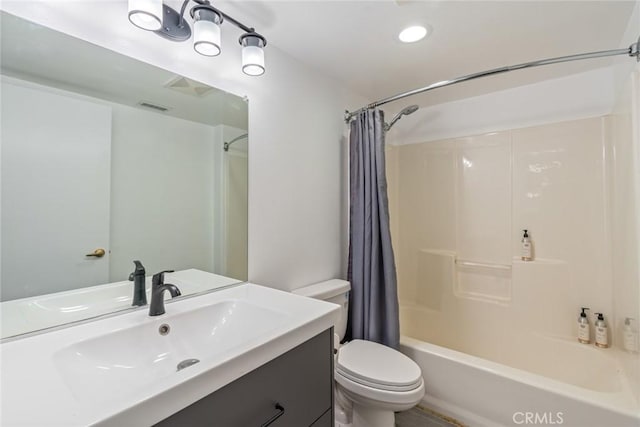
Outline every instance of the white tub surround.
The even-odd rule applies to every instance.
[[[462,138],[396,147],[389,149],[390,201],[397,222],[392,224],[397,257],[402,335],[418,340],[409,347],[420,349],[411,354],[424,370],[427,399],[438,400],[437,406],[456,405],[456,410],[447,412],[460,419],[456,411],[471,411],[498,425],[512,425],[513,412],[539,412],[542,408],[565,413],[564,425],[638,425],[639,419],[638,357],[620,352],[622,318],[638,316],[636,244],[623,236],[634,236],[635,209],[629,204],[632,167],[617,159],[620,154],[631,154],[629,115],[619,117],[605,116],[503,131]],[[604,313],[610,327],[610,349],[600,349],[578,343],[577,318],[581,307]],[[532,261],[521,261],[521,240],[524,229],[528,229],[534,245]],[[477,420],[471,425],[491,425]],[[503,368],[512,374],[504,379]]]
[[[338,306],[248,283],[167,304],[167,314],[151,318],[145,310],[137,310],[120,315],[4,343],[1,347],[3,362],[0,424],[4,425],[125,426],[148,426],[156,423],[226,385],[332,326],[336,319]],[[176,372],[177,362],[196,357],[200,362]],[[158,333],[162,323],[170,326],[170,333],[164,337]]]
[[[145,306],[141,308],[131,307],[134,285],[132,281],[122,281],[107,284],[2,302],[0,304],[0,324],[1,338],[6,338],[80,321],[128,309],[149,309]],[[205,272],[197,269],[190,269],[165,274],[166,283],[172,283],[179,287],[184,296],[221,288],[238,283],[237,279]],[[151,276],[147,276],[146,281],[147,302],[151,297]],[[164,299],[170,298],[167,294]]]
[[[537,425],[559,425],[577,427],[600,427],[604,426],[627,427],[637,426],[640,422],[640,406],[633,395],[632,386],[622,370],[614,349],[600,350],[591,346],[539,336],[531,337],[530,346],[514,343],[521,347],[518,351],[529,353],[529,357],[509,366],[481,358],[407,337],[401,339],[401,351],[416,361],[421,368],[425,382],[426,394],[423,400],[424,405],[472,426],[515,426],[525,424],[526,418],[538,419]],[[517,363],[525,363],[530,366],[518,366]]]

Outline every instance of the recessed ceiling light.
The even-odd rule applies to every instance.
[[[407,43],[410,43],[418,41],[424,38],[427,34],[427,29],[422,26],[413,26],[406,28],[400,32],[399,37],[400,41]]]

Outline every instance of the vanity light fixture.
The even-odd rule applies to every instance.
[[[129,19],[133,25],[144,30],[152,31],[158,35],[172,41],[185,41],[190,39],[193,33],[193,46],[196,52],[205,56],[218,56],[221,52],[221,24],[226,21],[241,29],[244,33],[239,37],[239,42],[242,47],[242,69],[245,74],[252,76],[259,76],[265,72],[264,49],[267,43],[266,39],[252,28],[245,25],[212,6],[208,0],[184,0],[180,12],[164,4],[162,0],[129,0]],[[184,16],[187,7],[190,1],[197,3],[190,11],[190,15],[193,19],[193,31]]]

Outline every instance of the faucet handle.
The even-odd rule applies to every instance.
[[[152,286],[156,286],[163,285],[164,283],[164,274],[167,273],[172,273],[175,271],[173,270],[164,270],[164,271],[154,274],[152,278]]]

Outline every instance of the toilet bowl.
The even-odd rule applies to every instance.
[[[337,389],[352,403],[351,410],[351,418],[353,427],[391,427],[395,425],[394,412],[406,410],[411,408],[420,402],[424,394],[424,384],[420,369],[411,359],[399,352],[388,347],[372,342],[360,340],[354,340],[341,347],[336,358],[335,380]]]
[[[395,421],[394,412],[407,410],[419,403],[424,394],[424,383],[419,366],[405,355],[393,349],[377,343],[363,340],[354,340],[343,345],[338,344],[346,329],[349,290],[350,286],[349,282],[338,280],[332,280],[294,290],[293,293],[339,304],[341,308],[340,316],[334,327],[336,335],[335,382],[335,398],[336,427],[394,427]]]

